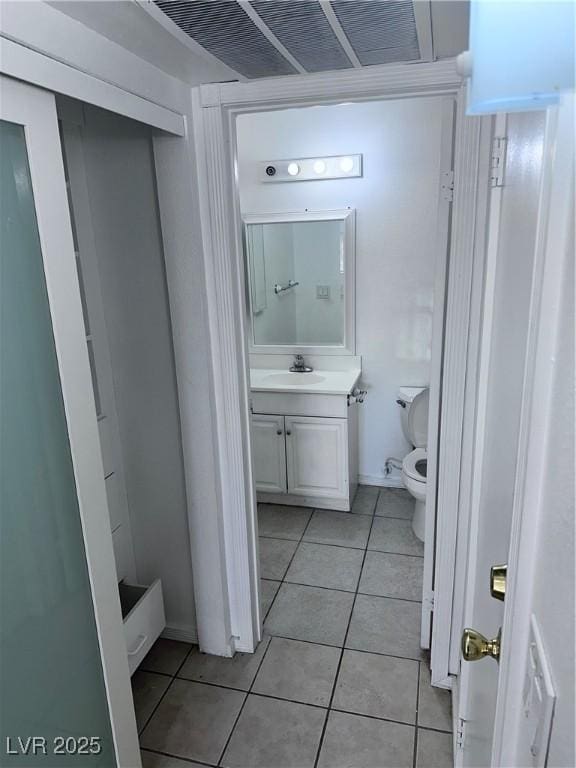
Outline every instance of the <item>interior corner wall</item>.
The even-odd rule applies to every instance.
[[[147,584],[161,577],[168,626],[194,638],[196,629],[193,583],[181,436],[172,335],[152,149],[152,130],[147,126],[93,107],[84,106],[83,147],[91,213],[110,351],[137,574],[140,583]]]
[[[252,214],[356,208],[356,353],[362,356],[362,381],[369,394],[359,412],[359,471],[362,482],[385,484],[384,463],[389,456],[402,458],[410,449],[403,436],[396,400],[399,385],[422,386],[429,385],[438,197],[440,185],[440,156],[442,113],[442,97],[322,106],[240,115],[237,120],[239,180],[241,213]],[[363,174],[362,178],[262,184],[258,177],[258,162],[265,160],[352,154],[363,153]]]

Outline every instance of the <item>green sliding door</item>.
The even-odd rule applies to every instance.
[[[35,208],[24,126],[2,120],[0,124],[0,727],[0,766],[72,766],[114,768],[116,761],[79,509]]]

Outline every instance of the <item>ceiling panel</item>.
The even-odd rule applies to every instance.
[[[250,4],[277,38],[300,63],[306,71],[315,72],[350,68],[352,64],[340,44],[319,3],[314,0],[256,0]]]
[[[380,64],[399,61],[411,61],[420,59],[420,55],[412,0],[332,0],[331,5],[350,43],[362,65]]]
[[[405,61],[421,60],[414,9],[412,0],[327,0],[322,4],[316,0],[258,0],[238,2],[234,0],[154,0],[156,5],[185,33],[224,63],[246,77],[253,78],[294,74],[298,71],[319,72]]]
[[[165,13],[187,34],[230,67],[250,78],[294,74],[296,70],[253,23],[238,3],[228,0],[215,0],[209,1],[155,0],[157,6]]]

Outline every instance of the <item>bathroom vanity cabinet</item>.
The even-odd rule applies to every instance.
[[[266,374],[260,371],[252,377],[253,383],[251,399],[252,421],[252,440],[254,476],[258,500],[264,502],[317,507],[349,511],[356,490],[358,469],[357,450],[358,439],[357,420],[357,406],[351,394],[360,372],[349,372],[349,377],[331,388],[330,376],[323,373],[323,392],[306,391],[306,384],[293,386],[305,391],[278,391],[278,387],[266,387]],[[267,373],[270,378],[275,374]]]

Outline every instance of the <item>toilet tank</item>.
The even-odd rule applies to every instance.
[[[425,448],[427,444],[429,397],[429,389],[422,387],[400,387],[398,394],[398,402],[401,406],[401,422],[403,431],[406,438],[409,443],[416,448]]]

